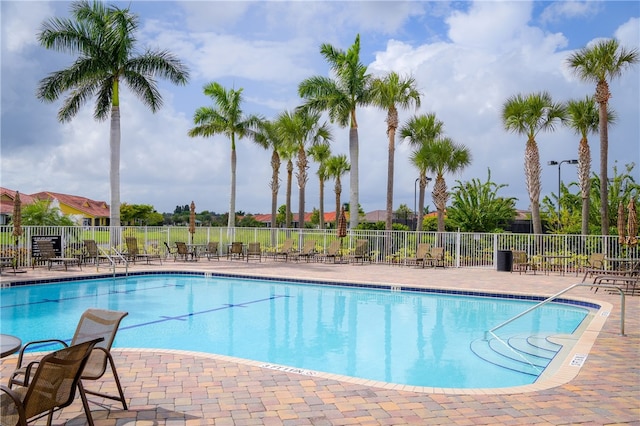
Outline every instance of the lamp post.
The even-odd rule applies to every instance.
[[[572,164],[578,164],[578,160],[574,159],[569,160],[555,161],[548,161],[548,165],[553,166],[557,165],[558,167],[558,224],[558,230],[560,230],[561,218],[561,179],[561,167],[563,163]]]
[[[416,223],[415,224],[414,230],[417,230],[418,216],[417,210],[416,195],[417,191],[416,190],[416,186],[420,179],[420,177],[417,177],[414,183],[414,215]],[[427,177],[426,178],[427,183],[432,180],[431,178]]]

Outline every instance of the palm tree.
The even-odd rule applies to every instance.
[[[347,155],[341,154],[342,155],[332,156],[327,160],[326,165],[327,176],[331,177],[335,179],[335,185],[334,189],[335,193],[336,213],[336,218],[335,227],[337,230],[341,204],[341,191],[342,193],[341,177],[351,168],[346,156]]]
[[[438,226],[438,232],[444,232],[445,228],[444,215],[449,195],[444,177],[444,173],[458,173],[471,163],[471,154],[469,149],[463,145],[454,143],[449,137],[443,137],[426,145],[426,151],[428,170],[435,174],[436,177],[432,197],[437,210]]]
[[[279,172],[281,162],[281,158],[279,152],[282,148],[283,142],[277,130],[277,125],[273,122],[264,119],[259,126],[255,136],[256,143],[266,149],[271,149],[272,153],[271,157],[272,177],[269,184],[272,193],[271,214],[271,227],[274,231],[277,227],[277,212],[278,206],[277,201],[277,197],[280,185]]]
[[[350,206],[359,206],[359,170],[358,161],[359,153],[358,126],[356,116],[356,108],[368,105],[370,101],[370,84],[371,78],[367,71],[367,67],[360,62],[360,36],[357,35],[354,43],[346,52],[338,49],[329,44],[322,44],[320,49],[321,53],[330,65],[330,69],[335,75],[335,80],[327,77],[315,76],[307,79],[300,83],[298,90],[300,96],[307,101],[301,108],[320,112],[327,111],[332,123],[337,123],[343,127],[349,126],[349,153],[351,165],[350,182]],[[355,228],[358,224],[358,214],[351,214],[350,219],[350,227]]]
[[[310,110],[300,109],[292,113],[286,111],[280,115],[277,120],[280,137],[295,146],[297,151],[297,166],[298,168],[297,177],[299,192],[299,211],[298,216],[299,224],[299,228],[304,228],[305,203],[305,190],[308,179],[307,168],[308,170],[308,161],[306,155],[306,145],[312,146],[321,143],[327,143],[331,138],[331,133],[326,123],[320,124],[319,123],[321,117],[320,113],[312,113]]]
[[[430,113],[412,117],[404,124],[400,130],[401,141],[405,140],[418,151],[424,146],[430,144],[441,136],[443,132],[444,123],[438,119],[434,113]],[[428,180],[426,173],[429,168],[429,164],[425,163],[426,159],[418,158],[419,163],[414,163],[419,171],[419,206],[416,230],[421,232],[423,227],[422,214],[424,207],[424,196],[426,187]]]
[[[297,153],[297,148],[294,144],[287,140],[283,140],[283,143],[279,150],[279,153],[282,160],[286,160],[287,164],[286,166],[287,176],[285,199],[285,228],[291,228],[292,224],[291,200],[292,194],[293,170],[294,170],[293,159]]]
[[[555,126],[556,121],[564,119],[566,113],[565,108],[561,103],[554,103],[549,93],[544,92],[530,94],[525,96],[520,94],[508,98],[503,106],[502,119],[506,130],[527,136],[524,167],[526,184],[530,199],[534,234],[541,234],[542,230],[539,205],[539,200],[541,188],[540,179],[541,168],[538,147],[535,138],[540,131],[553,130]]]
[[[596,42],[593,46],[583,48],[571,55],[567,61],[569,65],[581,80],[588,82],[596,83],[595,101],[599,104],[600,165],[600,182],[608,182],[608,122],[607,118],[608,101],[611,96],[608,81],[621,76],[626,68],[638,62],[640,57],[637,49],[628,50],[620,46],[618,41],[613,39]],[[608,185],[601,185],[600,192],[601,203],[600,201],[601,231],[602,235],[609,235],[608,192]]]
[[[392,230],[393,201],[394,169],[395,137],[399,122],[398,119],[398,108],[406,109],[414,105],[417,109],[420,105],[420,93],[416,88],[416,83],[414,78],[410,77],[403,78],[393,71],[383,78],[374,80],[371,87],[373,104],[387,111],[388,160],[387,198],[386,203],[386,230]]]
[[[330,144],[324,143],[309,147],[308,153],[314,161],[319,164],[317,173],[319,180],[319,225],[320,229],[325,229],[324,218],[324,184],[328,176],[326,168],[326,162],[331,157]]]
[[[227,226],[231,228],[235,227],[236,177],[236,138],[250,137],[255,140],[256,132],[260,125],[261,119],[254,115],[245,116],[241,108],[243,99],[242,94],[243,89],[227,89],[217,82],[212,82],[204,86],[204,94],[212,98],[215,107],[199,107],[194,114],[194,127],[187,132],[190,137],[209,137],[219,134],[227,136],[231,142],[231,176],[229,213]]]
[[[579,185],[581,190],[582,206],[582,218],[581,229],[582,235],[589,235],[589,230],[590,190],[591,156],[590,147],[588,141],[588,134],[598,132],[599,116],[593,97],[588,96],[584,99],[580,100],[570,100],[567,104],[567,119],[565,124],[581,136],[578,148],[578,173]]]
[[[416,229],[418,232],[422,231],[423,226],[425,195],[425,191],[428,180],[427,175],[427,171],[430,167],[429,148],[430,141],[416,147],[409,157],[410,162],[418,169],[420,185],[419,184],[418,207],[418,215],[416,219]]]
[[[53,18],[43,24],[37,40],[46,48],[77,54],[78,58],[69,68],[51,73],[38,84],[37,97],[43,101],[54,102],[65,92],[71,91],[58,113],[58,121],[68,122],[77,114],[81,106],[91,98],[96,97],[94,116],[96,120],[103,121],[110,117],[110,225],[120,226],[120,149],[121,141],[120,118],[120,82],[125,83],[132,91],[153,113],[163,105],[155,76],[165,78],[175,84],[185,85],[190,77],[186,66],[167,50],[148,50],[141,55],[136,55],[136,41],[135,34],[139,26],[139,19],[127,9],[122,9],[99,2],[78,1],[71,4],[71,12],[73,19]]]

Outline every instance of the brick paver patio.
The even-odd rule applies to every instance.
[[[583,366],[575,371],[573,378],[558,385],[548,384],[535,391],[512,389],[495,393],[485,390],[450,391],[438,390],[431,392],[407,390],[401,386],[385,386],[324,375],[309,376],[262,368],[259,363],[202,353],[137,349],[113,349],[130,410],[124,411],[115,403],[90,397],[93,415],[96,425],[366,425],[438,424],[449,425],[509,425],[532,424],[550,425],[579,424],[587,425],[640,424],[640,295],[628,296],[626,306],[626,336],[620,336],[620,296],[600,290],[595,294],[588,288],[579,287],[565,297],[596,300],[613,306],[601,331],[587,338],[595,341]],[[480,269],[428,269],[375,265],[342,265],[307,263],[216,261],[201,261],[196,263],[166,262],[162,265],[137,265],[132,270],[202,270],[237,274],[377,283],[549,295],[581,280],[573,276],[518,274]],[[84,425],[85,419],[81,404],[77,401],[54,416],[55,425]],[[16,279],[32,279],[96,273],[95,267],[86,266],[83,271],[48,270],[41,268],[18,275]],[[16,357],[11,355],[0,362],[2,382],[14,367]],[[101,390],[111,392],[112,380],[102,382]],[[15,280],[12,274],[3,274],[2,283]]]

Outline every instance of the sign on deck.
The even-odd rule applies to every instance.
[[[32,258],[40,258],[41,256],[39,248],[36,241],[51,241],[55,255],[59,257],[62,255],[62,247],[61,236],[58,235],[54,236],[31,236]]]

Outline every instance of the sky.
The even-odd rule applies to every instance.
[[[197,211],[227,212],[230,193],[230,142],[226,137],[189,138],[196,108],[214,105],[203,92],[204,85],[216,81],[228,88],[243,89],[243,112],[272,118],[303,103],[296,91],[301,80],[318,75],[329,76],[329,69],[319,50],[324,42],[346,51],[360,33],[362,62],[375,77],[393,71],[414,77],[423,98],[420,109],[400,110],[400,124],[417,114],[435,113],[444,124],[445,135],[470,149],[473,163],[457,175],[444,175],[449,188],[472,179],[486,180],[490,168],[492,182],[508,185],[497,194],[517,198],[516,208],[527,210],[530,204],[524,177],[525,137],[505,131],[500,117],[503,104],[512,95],[548,91],[557,103],[592,95],[596,86],[579,80],[565,63],[571,53],[601,39],[616,38],[627,49],[640,48],[640,1],[561,1],[557,2],[497,1],[466,2],[424,1],[133,1],[110,3],[127,7],[141,19],[137,37],[139,53],[147,49],[166,49],[176,54],[189,68],[191,77],[186,87],[159,80],[164,106],[153,115],[127,88],[121,88],[121,202],[153,205],[158,212],[169,212],[194,200]],[[44,20],[69,16],[69,1],[1,1],[1,139],[0,186],[28,194],[49,190],[109,202],[109,121],[99,122],[93,119],[95,99],[90,100],[70,123],[56,121],[64,96],[54,103],[43,103],[34,96],[40,80],[52,72],[69,67],[75,58],[68,53],[45,50],[36,39]],[[636,163],[632,176],[640,183],[640,63],[612,82],[610,105],[617,113],[617,122],[609,130],[609,165],[623,171],[625,163]],[[372,107],[358,109],[360,156],[360,205],[366,212],[386,209],[387,159],[386,112]],[[270,153],[246,138],[237,143],[237,210],[255,214],[271,212]],[[558,191],[558,166],[549,166],[546,162],[576,159],[579,136],[559,125],[554,131],[537,135],[542,167],[542,197]],[[394,210],[402,204],[415,208],[417,171],[409,162],[411,147],[398,139],[395,160]],[[319,206],[317,165],[311,164],[305,199],[307,212]],[[348,129],[332,125],[332,154],[348,154]],[[577,182],[576,165],[563,164],[560,169],[562,183]],[[599,135],[590,135],[593,171],[599,172]],[[332,211],[335,199],[332,180],[325,189],[325,211]],[[286,171],[282,166],[278,206],[285,203]],[[349,177],[343,176],[342,202],[349,202]],[[298,190],[294,180],[291,210],[298,211]],[[435,210],[429,194],[426,199],[431,212]]]

